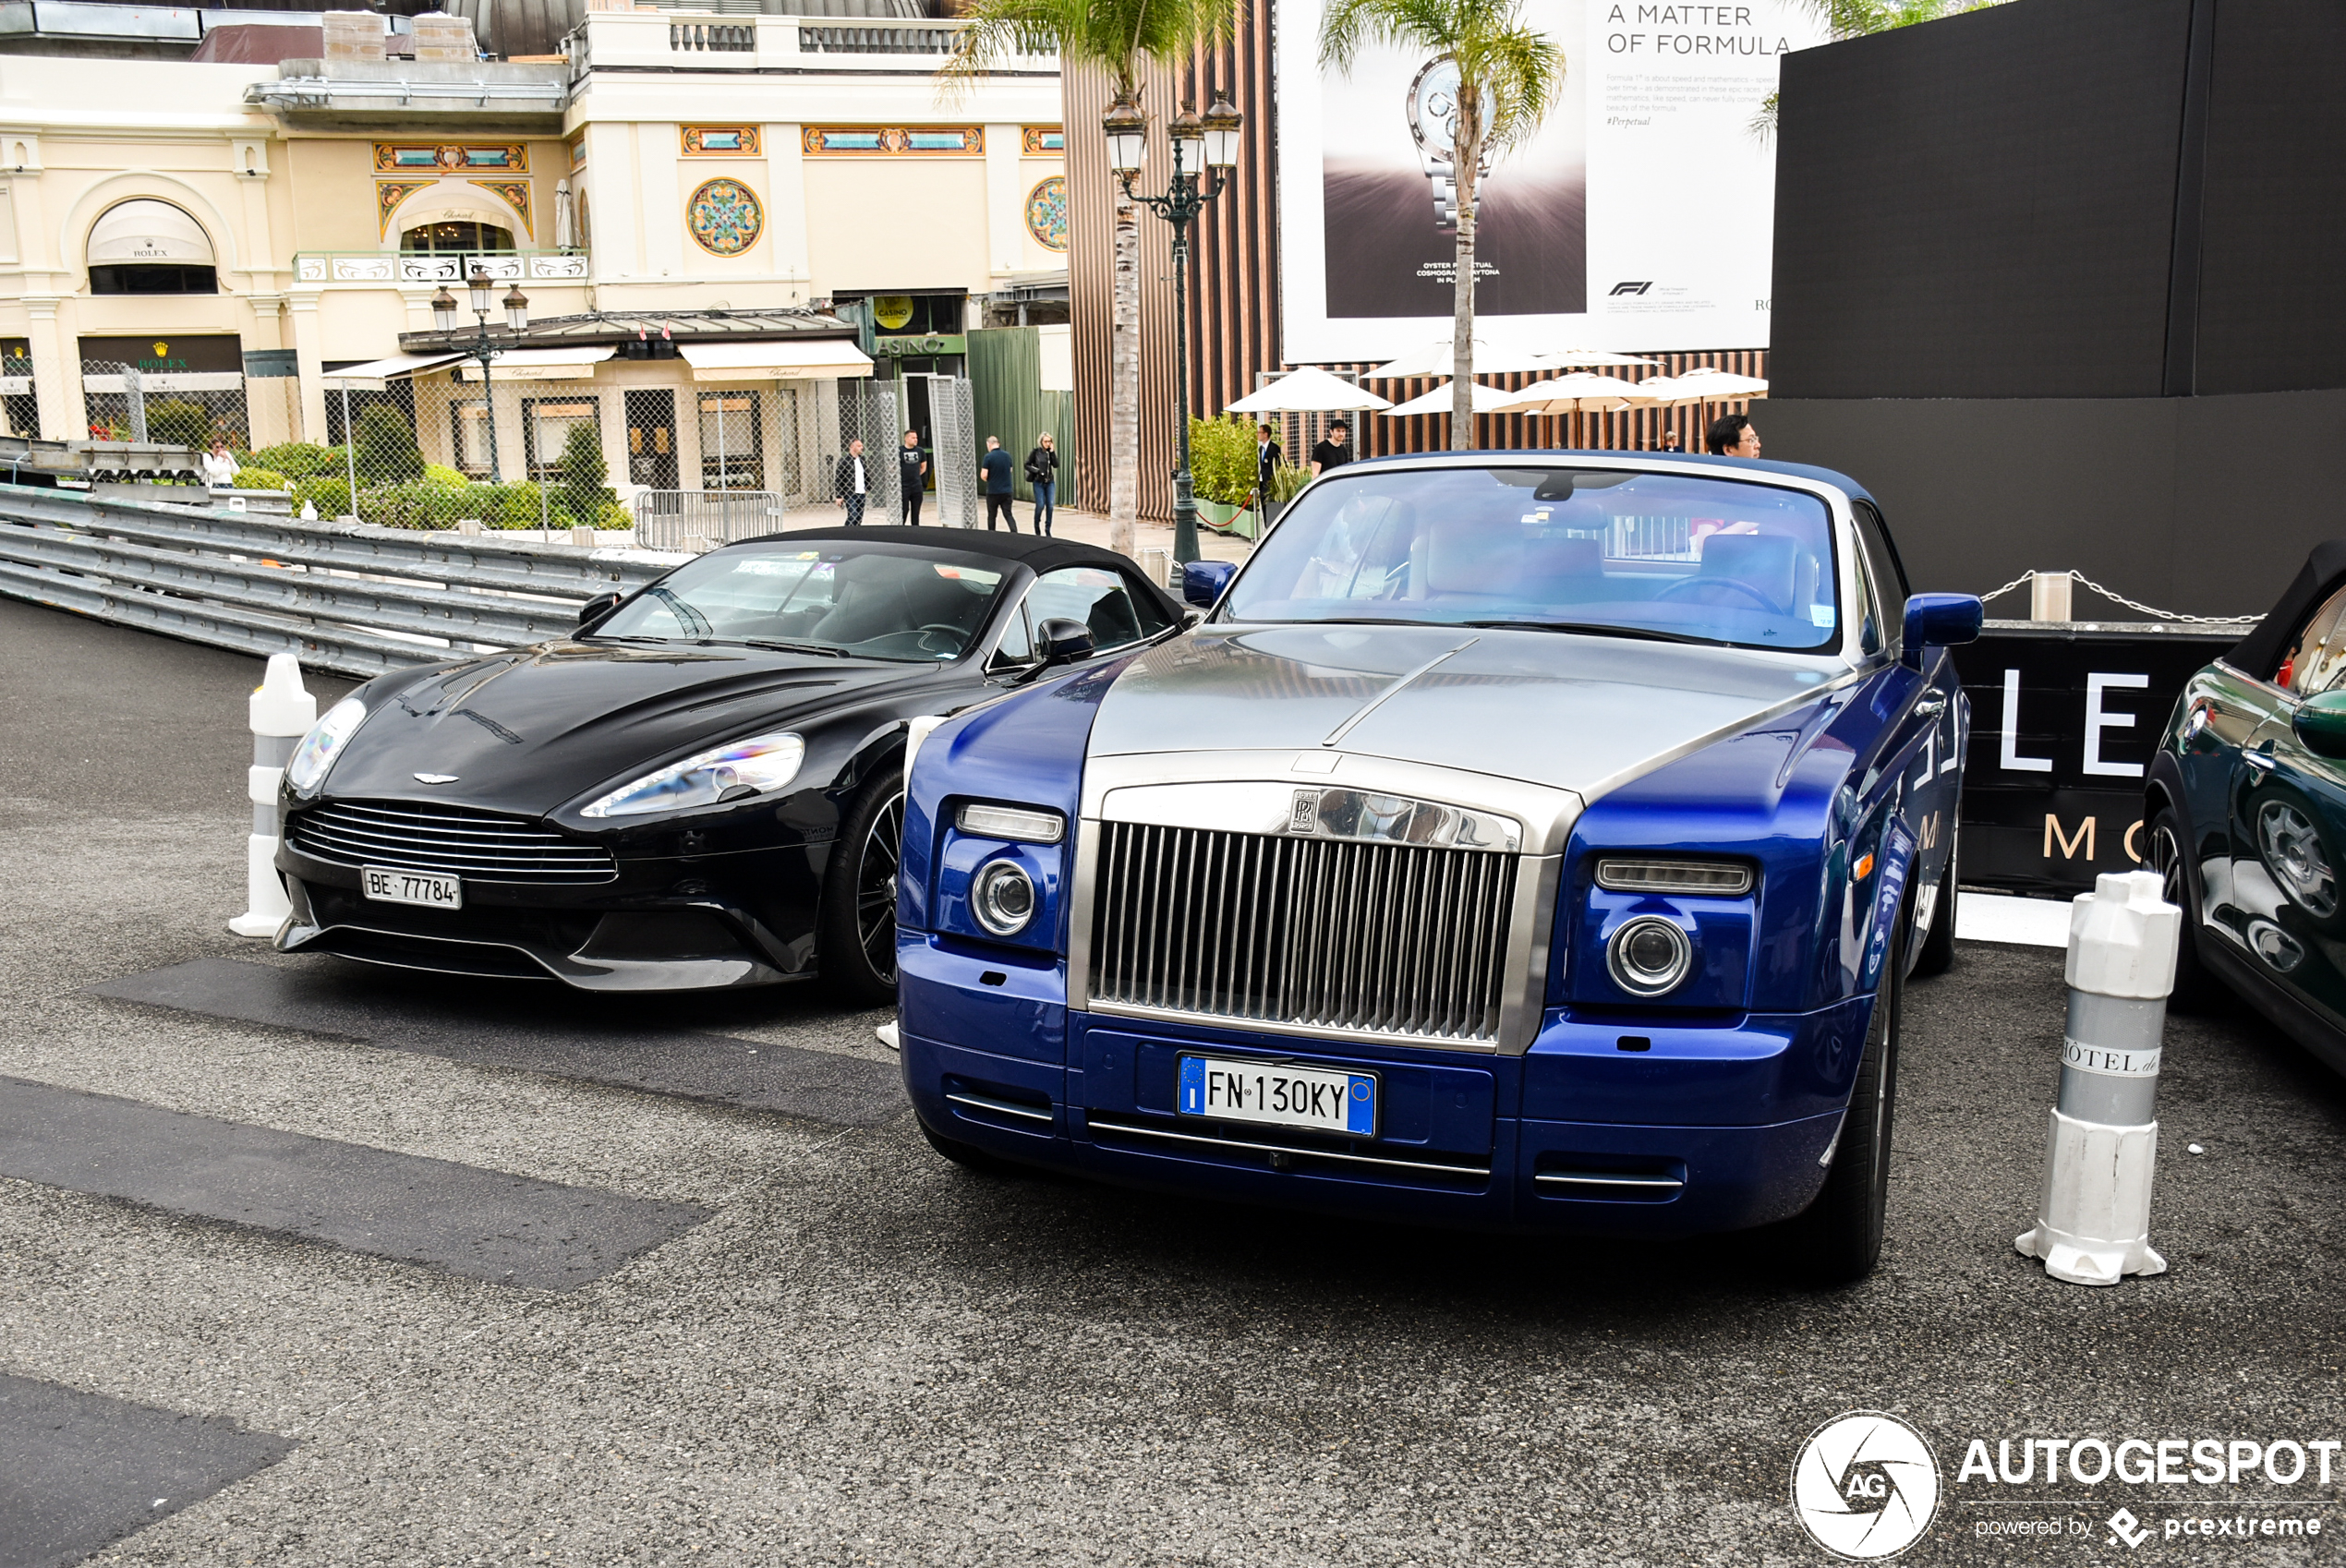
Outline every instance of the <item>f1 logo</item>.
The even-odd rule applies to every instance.
[[[1652,284],[1651,280],[1646,281],[1626,281],[1616,283],[1609,292],[1611,296],[1636,295],[1643,295],[1649,292]]]

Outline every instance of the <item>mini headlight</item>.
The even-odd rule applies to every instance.
[[[587,805],[580,814],[591,818],[620,817],[675,811],[735,800],[780,789],[794,779],[805,754],[803,738],[791,732],[752,738],[704,752],[631,782]]]
[[[988,932],[1002,936],[1012,935],[1024,929],[1033,919],[1036,904],[1034,886],[1025,871],[1014,862],[995,859],[978,872],[972,887],[971,905],[978,923]]]
[[[285,779],[297,793],[308,794],[322,782],[338,752],[368,716],[365,704],[355,698],[346,698],[331,707],[300,741],[285,767]]]
[[[1607,967],[1613,978],[1624,990],[1641,996],[1656,996],[1674,989],[1685,980],[1691,969],[1692,941],[1676,923],[1656,916],[1642,916],[1625,923],[1614,933],[1607,947]]]

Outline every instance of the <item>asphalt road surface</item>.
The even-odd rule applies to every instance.
[[[901,1109],[874,1023],[812,989],[625,1006],[544,988],[461,985],[272,953],[223,929],[242,900],[244,703],[258,662],[0,600],[0,1568],[81,1560],[158,1564],[1393,1564],[1820,1562],[1787,1498],[1794,1456],[1818,1424],[1861,1406],[1900,1413],[1930,1442],[1945,1480],[1934,1525],[1904,1562],[2330,1561],[2346,1528],[2345,1477],[2216,1485],[2001,1484],[1956,1475],[1970,1441],[2070,1438],[2320,1441],[2344,1438],[2338,1240],[2346,1087],[2244,1013],[2171,1022],[2154,1234],[2172,1272],[2101,1291],[2053,1284],[2011,1246],[2031,1219],[2063,1015],[2057,952],[1968,945],[1954,973],[1912,990],[1888,1251],[1874,1280],[1837,1293],[1801,1290],[1750,1240],[1644,1247],[1445,1235],[1289,1217],[1046,1179],[983,1180],[935,1158]],[[2201,1516],[2319,1520],[2320,1536],[2169,1539],[2165,1526]],[[2132,1549],[2102,1524],[2122,1504],[2151,1532]]]

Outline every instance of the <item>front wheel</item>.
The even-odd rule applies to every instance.
[[[899,770],[891,769],[877,778],[860,794],[842,826],[822,887],[818,943],[819,962],[825,978],[850,999],[873,1006],[893,1006],[897,989],[896,938],[897,878],[901,860],[904,796]]]
[[[2182,911],[2173,986],[2169,998],[2170,1009],[2183,1013],[2205,1012],[2219,1007],[2227,993],[2197,955],[2200,907],[2194,894],[2188,862],[2189,831],[2175,806],[2163,802],[2152,815],[2147,831],[2149,868],[2161,877],[2163,899]]]
[[[1918,947],[1912,973],[1919,977],[1936,976],[1953,969],[1956,959],[1955,938],[1957,919],[1958,882],[1958,844],[1951,838],[1942,873],[1935,894],[1931,923]]]
[[[1833,1148],[1833,1157],[1822,1189],[1811,1206],[1790,1223],[1800,1272],[1812,1283],[1823,1285],[1852,1284],[1871,1274],[1878,1261],[1883,1238],[1901,1029],[1904,959],[1908,933],[1904,915],[1884,964],[1851,1098]]]

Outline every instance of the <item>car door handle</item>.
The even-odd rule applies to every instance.
[[[2261,772],[2271,772],[2276,766],[2275,761],[2271,756],[2255,752],[2244,751],[2240,754],[2242,763]]]
[[[1932,694],[1916,702],[1911,711],[1917,718],[1934,718],[1944,713],[1947,699],[1943,694]]]

